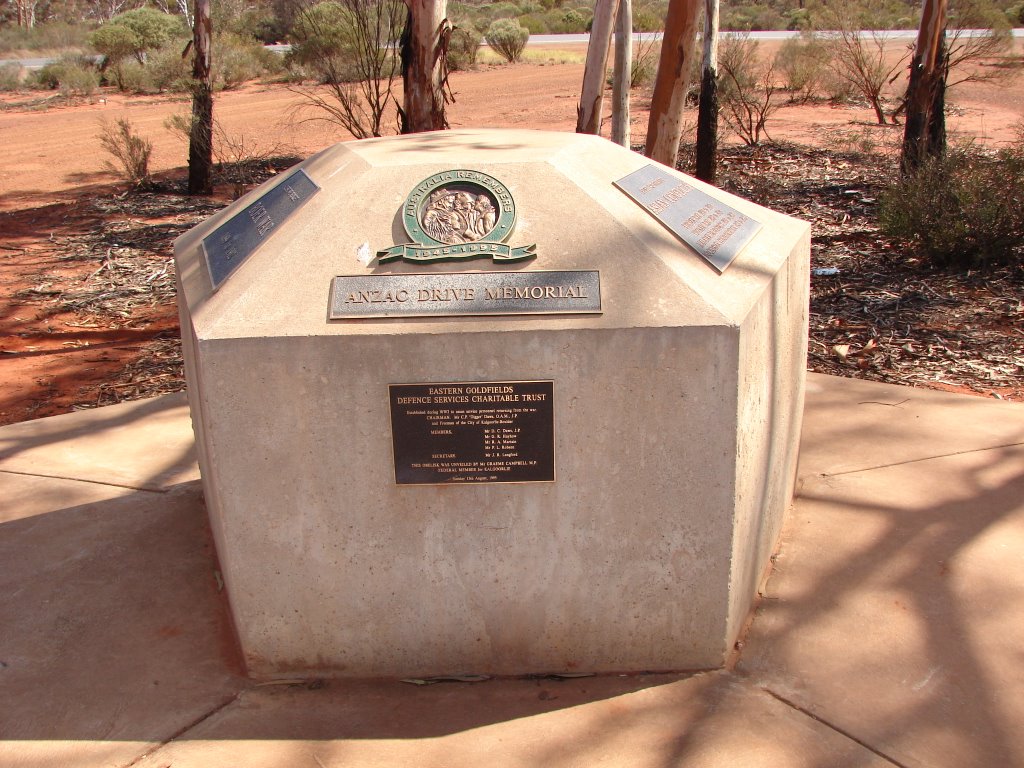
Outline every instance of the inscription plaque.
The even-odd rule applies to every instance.
[[[389,385],[391,422],[396,484],[445,484],[551,482],[555,479],[554,454],[553,381],[467,382]]]
[[[272,189],[265,193],[222,224],[201,242],[214,291],[291,215],[320,189],[302,170],[298,170]]]
[[[720,273],[729,266],[741,250],[761,228],[760,223],[654,165],[649,165],[613,183],[652,215],[675,235],[693,248]]]
[[[332,279],[328,316],[330,320],[368,318],[473,315],[549,314],[601,314],[600,276],[598,271],[519,271],[515,272],[447,273],[341,276]]]

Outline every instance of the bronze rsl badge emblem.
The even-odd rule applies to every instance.
[[[521,261],[535,257],[535,245],[511,247],[506,242],[513,232],[516,221],[515,201],[506,186],[493,177],[474,170],[451,170],[436,174],[420,182],[406,199],[402,209],[403,226],[412,243],[395,245],[377,252],[378,262],[385,263],[399,259],[412,263],[426,263],[488,258],[500,263]]]

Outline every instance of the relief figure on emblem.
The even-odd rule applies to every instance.
[[[485,193],[475,194],[465,190],[448,187],[439,189],[432,194],[420,215],[420,224],[427,235],[443,243],[452,245],[475,242],[487,236],[493,229],[497,220],[497,213],[494,201]]]

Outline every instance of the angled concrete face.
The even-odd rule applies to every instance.
[[[400,676],[466,671],[501,674],[572,670],[603,671],[706,668],[720,666],[739,632],[775,542],[791,494],[802,405],[807,313],[808,226],[688,180],[763,224],[763,229],[721,276],[611,183],[650,162],[596,137],[520,131],[455,131],[336,145],[300,166],[322,189],[214,293],[202,257],[200,241],[250,197],[179,239],[176,250],[191,407],[208,507],[238,631],[250,671],[257,676],[309,674]],[[327,321],[328,286],[336,274],[507,270],[482,261],[431,266],[396,263],[365,269],[355,255],[364,242],[373,250],[408,241],[397,217],[405,197],[423,178],[453,168],[475,169],[498,178],[515,196],[520,220],[510,245],[537,244],[538,259],[513,269],[601,270],[603,315],[526,316]],[[394,383],[554,380],[556,482],[512,485],[396,486],[394,478],[387,386]]]

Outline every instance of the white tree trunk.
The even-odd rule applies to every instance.
[[[408,51],[403,51],[403,78],[404,96],[402,133],[410,133],[443,129],[448,127],[445,115],[445,85],[447,48],[451,30],[447,17],[447,0],[405,0],[411,12],[411,27]]]
[[[618,0],[595,0],[595,8],[578,113],[577,133],[600,134],[602,105],[608,54]]]
[[[615,34],[614,65],[612,107],[612,141],[628,149],[630,145],[630,92],[632,80],[632,0],[619,0],[619,6]]]

